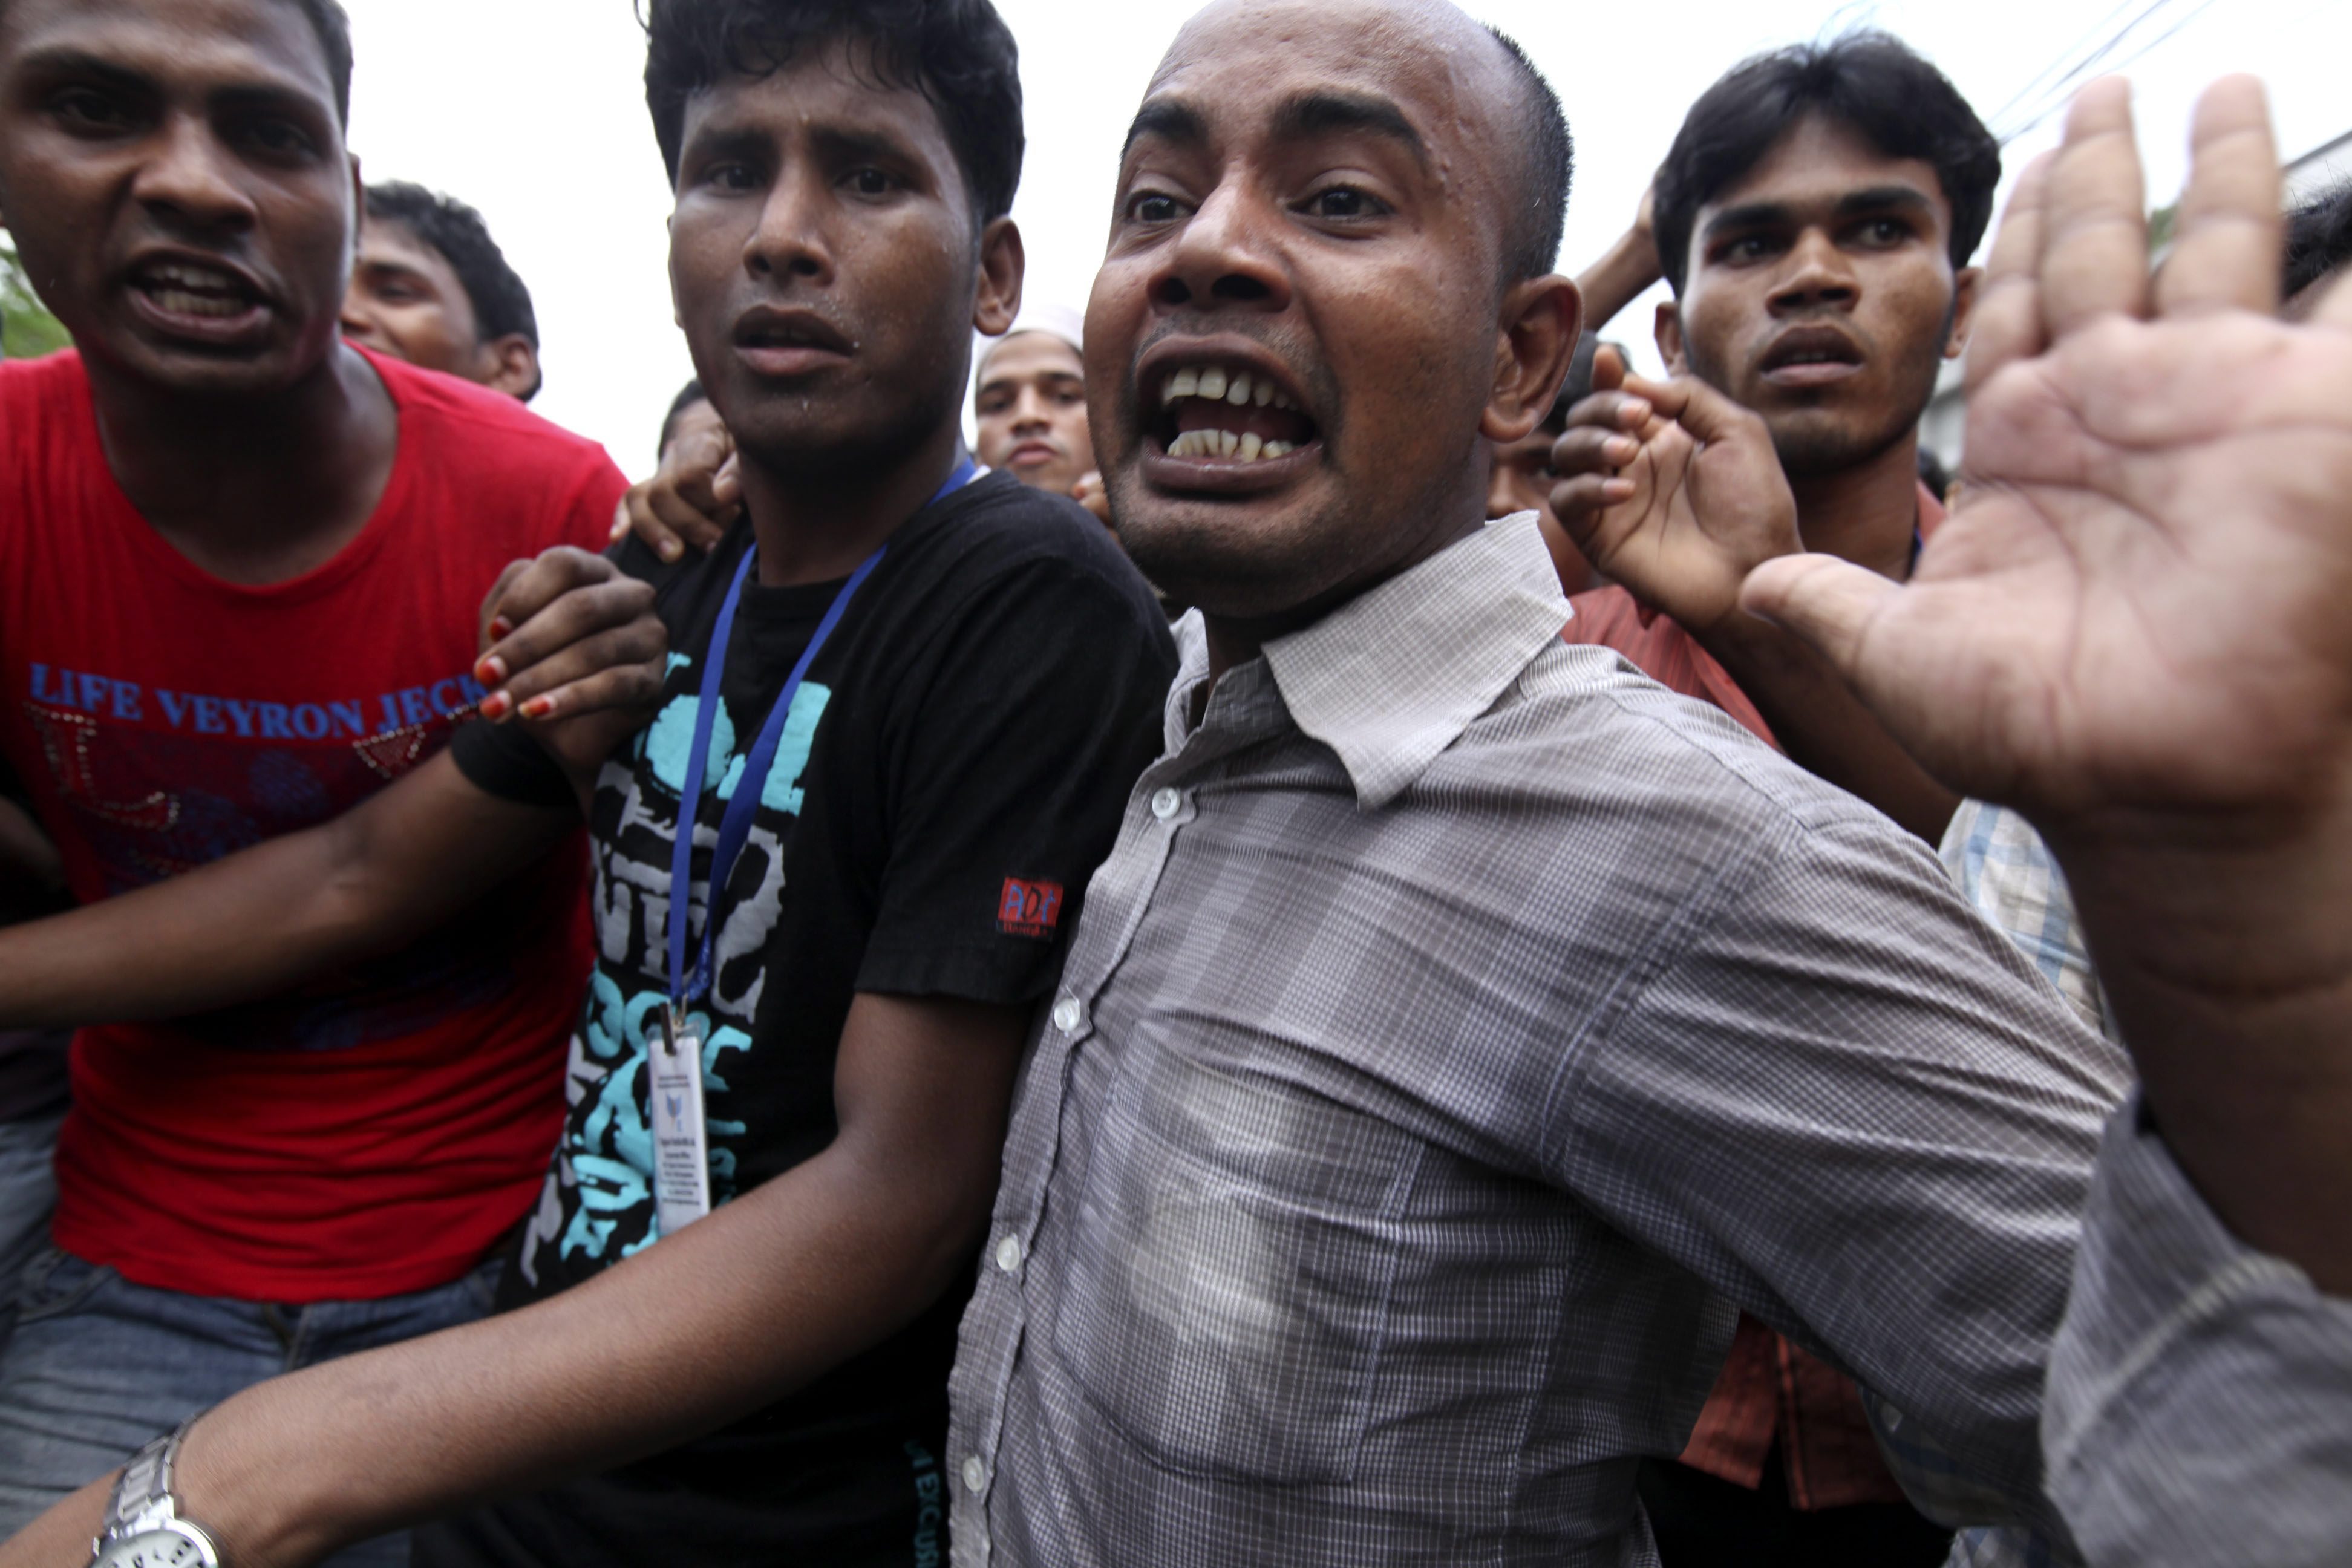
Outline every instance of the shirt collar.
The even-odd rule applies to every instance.
[[[1268,642],[1263,651],[1283,700],[1299,731],[1333,749],[1348,772],[1362,809],[1378,809],[1401,794],[1507,690],[1533,659],[1557,639],[1570,613],[1532,511],[1490,524],[1399,576],[1365,593],[1299,632]]]

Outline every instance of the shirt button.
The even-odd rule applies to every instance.
[[[1160,789],[1153,796],[1150,804],[1154,816],[1160,820],[1165,822],[1175,816],[1181,809],[1184,798],[1178,790],[1171,787]]]
[[[986,1468],[979,1456],[967,1457],[961,1468],[962,1479],[968,1490],[976,1494],[984,1489],[987,1479]]]
[[[1085,1021],[1085,1006],[1076,997],[1066,994],[1058,999],[1052,1009],[1051,1017],[1055,1028],[1066,1034],[1076,1034]]]
[[[996,1262],[1001,1270],[1009,1274],[1016,1272],[1020,1268],[1023,1259],[1022,1245],[1016,1237],[1006,1236],[1000,1243],[995,1255]]]

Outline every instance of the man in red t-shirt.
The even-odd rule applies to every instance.
[[[1762,56],[1732,70],[1695,103],[1644,205],[1655,245],[1635,231],[1612,255],[1647,248],[1676,292],[1657,312],[1656,340],[1674,378],[1662,384],[1626,378],[1622,359],[1600,355],[1594,395],[1577,406],[1553,454],[1557,515],[1611,586],[1574,595],[1567,640],[1612,647],[1662,684],[1720,709],[1761,739],[1935,843],[1958,803],[1893,741],[1811,648],[1738,608],[1739,585],[1759,561],[1804,548],[1840,555],[1901,581],[1944,511],[1916,479],[1917,426],[1942,363],[1966,346],[1979,275],[1967,264],[1985,229],[2000,170],[1999,146],[1935,68],[1881,34]],[[1948,1538],[1911,1510],[1880,1456],[1854,1385],[1835,1370],[1743,1315],[1722,1374],[1679,1463],[1649,1467],[1642,1483],[1665,1567],[1940,1563]],[[1644,288],[1654,273],[1622,280],[1615,304]]]
[[[477,606],[509,562],[561,545],[597,548],[625,483],[602,449],[530,416],[511,398],[345,346],[337,331],[355,215],[356,171],[342,144],[351,45],[332,0],[160,0],[96,8],[68,0],[11,0],[0,13],[0,205],[31,277],[79,351],[0,369],[0,753],[25,783],[79,900],[101,900],[337,816],[435,753],[467,714],[550,716],[519,679],[487,692],[475,674]],[[459,920],[391,955],[259,1003],[172,1021],[83,1030],[72,1053],[73,1105],[58,1143],[54,1245],[26,1269],[18,1325],[0,1359],[0,1538],[180,1419],[270,1373],[478,1316],[488,1302],[485,1264],[534,1202],[559,1125],[568,1029],[590,961],[583,852],[573,840]],[[404,1541],[358,1549],[363,1560],[405,1563]]]

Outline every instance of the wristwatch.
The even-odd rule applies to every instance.
[[[207,1531],[179,1515],[171,1489],[173,1464],[184,1436],[197,1417],[192,1416],[173,1432],[158,1437],[142,1447],[125,1467],[110,1498],[104,1531],[93,1541],[90,1568],[221,1568],[217,1547]]]

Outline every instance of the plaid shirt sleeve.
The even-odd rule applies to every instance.
[[[2352,1561],[2352,1301],[2322,1294],[2298,1268],[2248,1248],[2210,1211],[2133,1102],[2110,1122],[2091,1196],[2068,1309],[2053,1349],[2042,1426],[2050,1489],[2091,1563],[2182,1568],[2314,1568]]]
[[[1964,898],[1986,921],[2010,938],[2088,1026],[2115,1041],[2116,1037],[2063,871],[2035,829],[2017,812],[1980,801],[1964,800],[1944,837],[1940,854]]]
[[[2036,1437],[2048,1336],[2054,1331],[2100,1121],[2128,1089],[2124,1058],[2039,995],[2015,950],[1951,910],[1907,864],[1923,851],[1854,824],[1821,824],[1764,856],[1770,867],[1701,924],[1695,940],[1632,998],[1563,1100],[1578,1131],[1568,1184],[1628,1232],[1657,1247],[1776,1328],[1858,1379],[1897,1477],[1922,1509],[1950,1522],[2029,1524],[2061,1541],[2064,1527],[2043,1507]],[[2020,1289],[2032,1277],[2053,1279],[2046,1293]],[[1926,1301],[1937,1329],[1919,1332]]]

